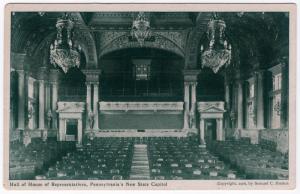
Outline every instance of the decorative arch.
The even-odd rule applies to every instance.
[[[46,61],[48,57],[45,56],[45,48],[48,54],[49,52],[50,44],[53,43],[53,40],[55,36],[55,32],[50,32],[42,41],[33,43],[27,48],[26,53],[26,58],[35,59],[39,59],[39,61],[35,61],[35,63],[39,64],[41,66],[47,66],[48,62],[49,61]],[[96,67],[97,65],[97,57],[95,45],[94,41],[89,32],[86,33],[81,31],[80,32],[76,32],[74,35],[74,40],[81,46],[86,62],[86,67]]]
[[[81,46],[86,58],[86,66],[89,67],[97,67],[98,65],[97,58],[97,54],[95,42],[93,37],[90,31],[86,30],[77,30],[74,35],[74,40],[78,42],[80,46]]]
[[[146,41],[144,45],[142,46],[136,41],[129,41],[128,34],[126,34],[118,37],[114,39],[108,44],[104,47],[101,50],[99,54],[99,59],[104,55],[111,52],[122,49],[131,48],[152,48],[159,49],[167,51],[174,53],[179,56],[184,57],[185,55],[184,50],[174,42],[171,40],[163,36],[156,34],[154,34],[155,40],[153,41]]]
[[[194,28],[189,32],[187,40],[186,54],[187,52],[185,59],[185,69],[196,69],[197,67],[198,51],[198,47],[200,39],[201,34],[196,31],[196,28]]]
[[[185,69],[197,69],[198,60],[199,56],[199,45],[201,38],[206,31],[207,29],[207,24],[208,22],[212,16],[212,12],[199,12],[198,14],[197,12],[195,27],[191,28],[189,31],[186,43],[186,52],[185,65]]]
[[[39,65],[45,65],[45,49],[49,49],[52,42],[55,37],[56,29],[50,29],[48,25],[55,26],[52,22],[49,22],[45,16],[40,16],[29,14],[25,14],[22,20],[17,17],[13,20],[12,28],[14,29],[12,32],[12,51],[17,52],[22,52],[26,53],[26,61],[36,63]],[[87,29],[86,30],[86,26],[79,13],[72,13],[71,16],[76,22],[76,25],[74,33],[74,41],[80,45],[85,56],[86,62],[86,66],[97,67],[97,55],[95,43],[92,33]],[[31,21],[35,19],[39,21],[42,25],[36,25],[33,29],[29,30],[24,28],[27,21]]]

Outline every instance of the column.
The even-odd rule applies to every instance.
[[[230,108],[230,88],[229,83],[226,82],[225,85],[225,106],[226,110],[229,110]]]
[[[50,109],[51,107],[51,84],[48,82],[46,82],[45,85],[45,103],[46,101],[45,106],[45,110],[47,111],[52,109]]]
[[[196,121],[195,123],[196,119],[196,87],[197,83],[195,82],[194,81],[191,85],[191,110],[193,113],[193,121],[192,128],[195,129],[196,129]]]
[[[87,108],[86,113],[86,129],[90,129],[89,122],[89,113],[91,110],[91,85],[90,83],[86,83],[87,88],[86,103],[86,110]]]
[[[189,82],[184,82],[184,127],[182,128],[187,129],[189,128],[188,120],[189,112],[189,98],[190,100],[189,93]]]
[[[57,129],[57,117],[58,117],[56,112],[57,108],[58,94],[57,96],[58,91],[57,84],[58,83],[54,82],[52,84],[52,111],[53,115],[52,120],[52,127],[53,129]]]
[[[40,130],[44,130],[45,128],[45,117],[44,119],[45,113],[45,104],[44,100],[45,102],[44,88],[45,90],[44,85],[44,80],[39,80],[39,128]]]
[[[51,123],[48,124],[48,114],[49,110],[50,110],[52,114],[51,107],[51,86],[49,82],[46,82],[45,85],[45,113],[47,117],[46,118],[47,125],[46,127],[47,129],[51,129]],[[51,118],[52,120],[54,119],[52,118]]]
[[[86,129],[91,129],[90,125],[89,124],[89,112],[92,111],[93,115],[93,129],[99,129],[98,117],[99,117],[98,103],[99,101],[99,77],[100,79],[101,70],[97,69],[84,69],[83,72],[86,76],[87,93],[86,98],[86,105],[87,103],[86,110]],[[93,87],[93,96],[91,91],[92,89],[91,87]],[[92,103],[93,100],[93,105]]]
[[[256,98],[257,114],[256,112],[257,124],[257,129],[264,129],[264,105],[263,88],[263,71],[258,71],[256,74],[256,86],[257,86],[256,91],[257,93]]]
[[[58,139],[59,141],[63,141],[63,135],[64,129],[63,129],[65,125],[64,120],[65,119],[60,118],[59,121],[59,126],[58,135]]]
[[[288,72],[288,66],[284,61],[281,65],[281,102],[281,114],[280,112],[281,128],[284,129],[288,129],[288,121],[289,105],[288,101],[289,101],[288,89],[289,85]]]
[[[99,119],[98,110],[99,94],[99,89],[98,85],[99,87],[98,83],[94,83],[96,84],[93,84],[94,88],[94,92],[93,103],[94,119],[94,126],[93,126],[95,130],[99,129],[98,121]]]
[[[242,129],[243,127],[243,84],[242,80],[238,80],[237,87],[237,120],[238,118],[237,123],[237,129]]]
[[[24,130],[25,128],[25,97],[24,99],[25,93],[25,72],[23,71],[18,71],[18,122],[18,129],[20,130]]]
[[[217,120],[216,118],[217,130],[217,140],[219,141],[223,141],[224,140],[223,135],[223,119],[222,118],[218,118]]]
[[[80,119],[78,119],[78,125],[77,129],[78,133],[78,137],[77,141],[78,145],[81,145],[82,143],[82,129],[83,131],[82,126],[82,120]]]
[[[205,145],[206,144],[205,141],[205,130],[204,119],[200,118],[200,143],[201,145]]]
[[[237,127],[237,122],[236,124],[237,120],[236,118],[237,116],[237,89],[235,84],[232,84],[231,91],[230,93],[232,94],[231,97],[231,104],[229,116],[230,117],[231,127],[233,129]]]
[[[225,118],[225,128],[228,129],[230,128],[230,86],[228,82],[229,81],[225,81],[225,106],[226,114],[225,112],[226,117]]]
[[[58,86],[59,74],[60,74],[58,69],[50,69],[49,79],[51,84],[50,83],[52,94],[51,104],[52,116],[52,129],[58,129],[58,113],[56,112],[58,107],[57,108],[58,96]]]

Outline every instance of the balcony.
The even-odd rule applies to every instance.
[[[59,97],[59,101],[64,101],[81,102],[85,102],[86,100],[86,88],[84,87],[61,87],[60,86],[58,95]]]

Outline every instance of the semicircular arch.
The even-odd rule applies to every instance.
[[[183,48],[180,47],[175,43],[169,39],[163,36],[156,34],[155,35],[155,40],[153,41],[147,41],[142,45],[141,45],[136,41],[130,41],[128,37],[128,35],[123,35],[118,37],[114,39],[108,44],[103,48],[101,50],[98,57],[100,59],[105,55],[111,52],[116,51],[121,49],[134,48],[150,48],[163,50],[171,52],[179,56],[184,58],[185,54]]]

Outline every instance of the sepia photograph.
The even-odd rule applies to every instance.
[[[5,186],[10,189],[38,188],[47,189],[69,189],[73,187],[83,189],[131,189],[212,188],[214,184],[221,188],[241,187],[248,188],[252,183],[259,188],[270,187],[292,188],[295,180],[295,141],[294,136],[296,128],[295,93],[295,48],[292,44],[295,37],[295,26],[291,26],[296,14],[293,4],[257,6],[240,5],[241,9],[227,6],[211,9],[215,4],[206,9],[198,5],[189,5],[184,9],[167,9],[167,5],[143,5],[149,8],[138,9],[125,4],[118,7],[112,5],[90,4],[73,6],[47,5],[33,5],[11,4],[6,7],[5,29],[6,35],[6,58],[4,79],[8,86],[5,113],[4,158]],[[192,187],[175,186],[180,181]]]

